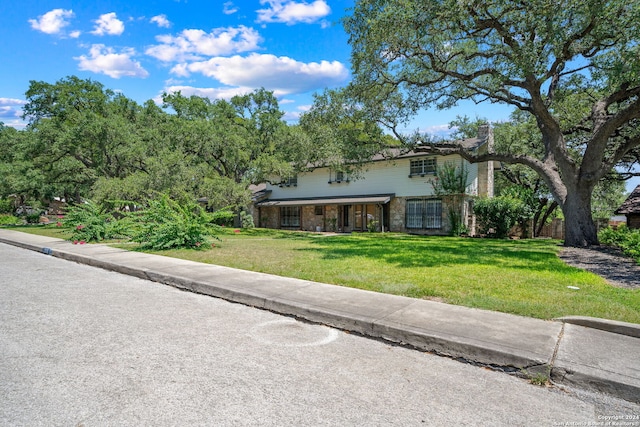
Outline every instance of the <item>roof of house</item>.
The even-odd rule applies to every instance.
[[[640,185],[638,185],[632,192],[625,201],[615,212],[617,214],[640,214]]]
[[[266,199],[255,204],[258,206],[290,206],[313,205],[340,205],[363,204],[387,204],[396,194],[375,194],[373,195],[359,195],[343,196],[321,197],[315,197],[303,199],[297,199],[293,198],[289,199]]]
[[[443,153],[438,149],[456,149],[461,147],[466,150],[477,150],[488,142],[491,131],[488,125],[480,126],[478,136],[470,138],[453,141],[430,144],[418,145],[411,149],[395,147],[390,147],[375,155],[369,159],[369,162],[376,162],[410,158],[441,155]],[[309,164],[307,169],[311,170],[328,166],[325,164]]]

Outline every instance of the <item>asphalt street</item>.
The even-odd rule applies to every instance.
[[[520,378],[321,326],[124,275],[66,261],[0,243],[0,425],[25,426],[232,425],[336,425],[340,426],[429,425],[502,425],[517,426],[604,425],[607,420],[634,420],[639,406],[601,395],[532,385]]]

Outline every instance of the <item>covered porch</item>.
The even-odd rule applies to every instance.
[[[266,200],[256,203],[258,210],[258,222],[261,227],[271,228],[292,229],[311,231],[347,232],[358,231],[389,231],[389,205],[395,194],[380,194],[378,195],[331,197],[321,197],[317,198]]]

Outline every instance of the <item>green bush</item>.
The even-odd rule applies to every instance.
[[[599,237],[600,242],[607,245],[616,246],[622,249],[623,252],[634,259],[640,265],[640,230],[638,229],[631,230],[625,225],[621,225],[614,229],[610,227],[600,230]]]
[[[131,240],[140,243],[143,249],[161,250],[179,248],[203,248],[208,246],[211,229],[209,225],[209,219],[202,208],[195,202],[188,202],[180,203],[171,199],[166,195],[157,200],[151,200],[147,209],[132,213],[128,219],[134,224]]]
[[[11,200],[7,199],[0,199],[0,214],[8,214],[13,212],[13,206]]]
[[[252,215],[245,211],[241,211],[240,213],[241,227],[245,229],[252,228],[256,227],[255,226],[254,222],[253,217]]]
[[[14,225],[19,224],[23,221],[21,219],[16,217],[12,215],[2,214],[0,214],[0,225]]]
[[[38,224],[40,219],[40,214],[36,213],[33,213],[25,215],[25,219],[28,224]]]
[[[97,204],[91,201],[87,201],[81,204],[69,207],[62,223],[64,227],[69,228],[72,233],[70,240],[77,242],[92,242],[117,237],[117,222],[110,213],[106,212],[104,208]]]
[[[474,211],[480,224],[481,233],[494,237],[503,238],[507,236],[510,230],[524,214],[526,207],[524,203],[520,200],[515,198],[502,196],[491,198],[481,198],[477,200],[474,205]]]
[[[233,224],[235,215],[233,211],[226,209],[221,209],[209,215],[210,221],[214,224],[221,226],[232,226]]]

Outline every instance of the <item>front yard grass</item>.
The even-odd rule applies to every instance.
[[[448,303],[546,319],[570,315],[591,316],[640,324],[640,290],[620,289],[607,284],[605,280],[595,274],[566,265],[557,255],[561,248],[559,241],[545,240],[521,240],[517,241],[445,237],[429,237],[387,233],[369,233],[329,236],[306,233],[293,233],[255,229],[222,235],[215,248],[203,251],[179,250],[155,252],[162,255],[291,277],[417,298],[431,299]],[[576,291],[568,286],[581,288]]]
[[[561,249],[560,242],[551,240],[505,240],[417,236],[389,233],[359,233],[335,236],[261,229],[236,231],[226,230],[214,247],[204,250],[173,250],[152,252],[161,255],[302,279],[443,302],[545,319],[571,315],[589,316],[636,323],[640,323],[640,291],[613,287],[597,275],[567,265],[556,256]],[[35,227],[32,232],[47,233],[47,227]],[[47,235],[64,238],[57,229]],[[132,249],[131,244],[117,246]]]

